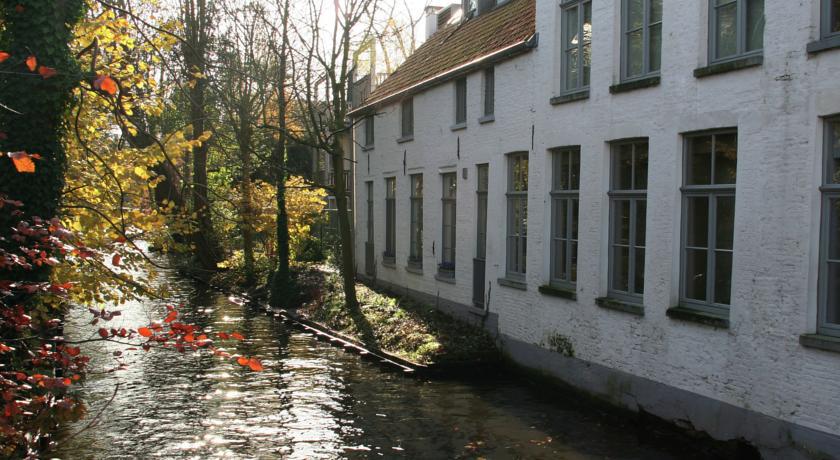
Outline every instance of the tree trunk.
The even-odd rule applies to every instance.
[[[349,209],[347,201],[346,183],[344,174],[345,170],[344,150],[340,137],[333,141],[333,160],[335,172],[335,189],[334,194],[337,204],[342,261],[341,272],[345,297],[346,307],[352,311],[356,310],[358,306],[355,283],[355,271],[354,244]]]
[[[251,120],[251,108],[248,104],[250,95],[245,91],[240,102],[239,115],[240,126],[238,140],[240,156],[242,177],[240,182],[241,194],[240,214],[241,218],[241,230],[243,241],[244,264],[245,274],[245,282],[248,287],[252,287],[255,282],[255,265],[253,224],[254,216],[251,191],[252,187],[251,177],[252,173],[252,164],[251,145],[252,141]]]

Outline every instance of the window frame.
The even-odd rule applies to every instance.
[[[577,270],[573,278],[571,253],[573,248],[577,252],[579,243],[580,185],[581,146],[568,146],[551,149],[551,188],[549,193],[550,199],[550,222],[549,285],[556,288],[574,290],[577,284]],[[556,174],[562,170],[558,165],[564,154],[574,155],[576,159],[577,175],[577,188],[573,188],[573,169],[569,167],[568,188],[558,188]],[[556,257],[557,247],[562,242],[564,246],[566,256],[564,263],[565,278],[556,277],[558,262]],[[557,221],[557,214],[559,205],[565,201],[565,219],[566,235],[558,236]],[[579,258],[575,256],[575,262]]]
[[[832,17],[832,0],[821,0],[820,13],[820,39],[827,39],[840,37],[840,28],[833,32],[831,23]],[[837,11],[838,16],[840,16],[840,11]]]
[[[644,289],[644,270],[647,263],[646,252],[646,241],[638,241],[637,235],[639,202],[645,202],[645,219],[647,215],[647,186],[643,189],[636,187],[636,177],[637,159],[636,150],[639,145],[646,144],[648,148],[648,159],[646,175],[646,184],[649,179],[649,138],[637,138],[615,142],[610,145],[611,150],[609,205],[610,216],[609,221],[608,278],[608,297],[640,305],[643,305]],[[615,265],[614,251],[616,244],[616,207],[619,201],[630,201],[630,214],[628,248],[628,291],[619,290],[615,286]],[[622,146],[632,145],[631,176],[631,189],[621,189],[617,187],[617,182],[619,166],[619,153]],[[635,284],[636,276],[636,249],[642,249],[645,253],[645,264],[642,268],[643,284],[641,293],[637,293]],[[645,237],[647,233],[645,221]]]
[[[392,262],[396,259],[396,177],[390,177],[385,179],[385,202],[386,206],[385,211],[385,249],[382,256]]]
[[[401,102],[401,129],[400,138],[403,139],[413,138],[414,134],[414,112],[413,97],[409,97]]]
[[[409,266],[417,268],[422,268],[423,264],[423,245],[424,219],[423,210],[424,180],[423,173],[410,175],[410,194],[409,199],[410,203],[409,228],[409,252],[407,262]],[[417,184],[418,180],[420,186],[418,195]],[[417,214],[417,219],[414,218]]]
[[[467,76],[456,78],[455,83],[455,111],[454,116],[455,126],[461,126],[466,124],[468,115],[467,105]]]
[[[591,78],[589,84],[584,84],[584,50],[585,44],[582,38],[575,47],[566,48],[568,42],[567,37],[569,32],[565,26],[570,10],[576,9],[577,21],[578,26],[577,31],[580,37],[584,37],[584,29],[585,7],[588,3],[590,14],[590,21],[592,21],[592,0],[567,0],[560,3],[561,13],[561,44],[560,48],[561,58],[561,95],[566,95],[585,92],[589,90],[591,83]],[[567,79],[568,60],[568,52],[574,48],[578,48],[578,54],[577,61],[579,71],[577,84],[573,87],[569,87]],[[590,37],[589,45],[590,51],[590,72],[591,70],[591,51],[592,41]]]
[[[456,250],[457,246],[457,172],[441,173],[442,190],[441,201],[441,229],[442,233],[441,246],[441,262],[439,266],[439,273],[445,276],[454,277],[455,272],[457,256]],[[449,238],[451,241],[452,248],[448,248],[446,244],[447,240],[447,235],[446,216],[448,210],[451,214],[450,218],[452,219]],[[448,196],[447,191],[447,179],[451,179],[456,191],[453,196]],[[447,251],[451,251],[452,260],[447,260]],[[446,265],[451,263],[451,268]]]
[[[735,134],[737,149],[740,141],[738,128],[724,128],[683,134],[683,141],[681,203],[680,275],[679,304],[684,307],[717,316],[728,317],[732,304],[731,280],[734,276],[735,232],[734,225],[737,214],[737,165],[735,184],[712,184],[715,170],[715,140],[717,136]],[[687,285],[686,278],[687,250],[700,248],[689,248],[687,244],[688,232],[688,198],[704,197],[708,199],[708,209],[706,235],[706,302],[688,298],[686,294]],[[691,140],[695,138],[713,136],[710,158],[710,185],[688,185],[688,170]],[[718,220],[717,205],[720,197],[732,197],[734,203],[733,214],[733,247],[729,250],[717,249],[717,224]],[[714,285],[717,267],[715,263],[718,251],[729,251],[732,255],[732,267],[730,267],[730,304],[722,304],[715,302],[715,290]]]
[[[364,148],[372,148],[375,144],[375,128],[374,115],[367,115],[364,122],[365,128],[365,134],[364,141],[365,139]]]
[[[628,36],[632,31],[629,30],[629,11],[628,2],[631,0],[622,0],[621,5],[621,61],[620,78],[621,82],[630,82],[660,75],[661,71],[661,55],[662,37],[663,17],[658,22],[651,24],[650,20],[651,0],[643,0],[644,13],[641,27],[643,48],[643,58],[642,71],[639,75],[629,76],[628,72],[630,60],[629,55],[630,50]],[[650,67],[651,35],[651,29],[657,26],[660,28],[660,68],[653,70]],[[664,11],[664,1],[662,7]]]
[[[832,168],[831,145],[833,138],[831,127],[834,124],[840,124],[840,115],[823,118],[824,133],[823,140],[823,163],[822,186],[820,187],[821,197],[820,248],[818,279],[818,312],[817,333],[840,338],[840,323],[827,323],[828,314],[827,295],[828,291],[827,270],[828,263],[838,263],[829,260],[831,214],[830,210],[831,200],[840,200],[840,181],[834,182],[828,178]]]
[[[495,67],[488,67],[484,72],[484,86],[483,115],[484,119],[495,116]]]
[[[715,10],[722,7],[716,4],[720,0],[708,0],[708,12],[709,16],[708,25],[708,57],[709,65],[728,62],[756,56],[762,56],[764,48],[764,40],[763,36],[764,30],[762,32],[762,47],[755,50],[746,51],[746,45],[748,33],[747,28],[748,21],[747,6],[748,0],[723,0],[736,3],[736,51],[733,55],[720,58],[716,57],[717,45],[717,34],[718,16]],[[764,16],[761,21],[767,21]]]
[[[527,245],[528,179],[530,164],[528,152],[515,152],[507,155],[506,160],[508,164],[506,199],[507,212],[506,223],[506,259],[505,268],[506,278],[519,281],[524,281],[527,273]],[[515,190],[515,164],[517,160],[522,158],[526,160],[526,173],[525,190]],[[514,222],[514,206],[521,206],[525,216],[524,221],[525,225],[520,227],[524,229],[524,235],[521,233],[513,234]],[[513,247],[511,242],[515,239],[523,245],[516,244],[519,265],[514,267],[512,253]]]

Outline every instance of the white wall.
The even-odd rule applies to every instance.
[[[804,47],[818,36],[818,1],[767,0],[763,66],[697,79],[691,71],[706,64],[707,16],[705,1],[675,0],[664,2],[662,81],[660,86],[612,95],[608,88],[618,80],[618,1],[594,1],[591,94],[588,100],[554,106],[548,102],[558,89],[557,2],[538,0],[537,21],[540,43],[536,51],[498,65],[496,72],[496,121],[480,126],[482,73],[468,76],[468,129],[452,133],[454,85],[450,82],[415,97],[415,141],[399,144],[399,104],[382,107],[376,121],[376,146],[370,153],[357,148],[357,246],[360,273],[364,265],[365,181],[374,180],[377,261],[385,247],[384,177],[397,176],[397,267],[393,269],[377,265],[377,278],[467,305],[472,303],[472,260],[475,250],[475,164],[490,163],[487,280],[493,281],[490,309],[499,314],[500,333],[516,340],[540,345],[552,333],[570,338],[578,358],[821,431],[840,435],[840,355],[804,348],[798,342],[800,334],[815,332],[822,136],[820,117],[840,112],[840,49],[809,56]],[[739,141],[732,299],[729,329],[718,329],[668,318],[665,310],[677,304],[679,288],[679,250],[683,132],[737,127]],[[608,141],[632,137],[648,137],[650,152],[644,318],[602,309],[593,300],[606,295],[609,150]],[[570,145],[581,145],[580,239],[577,302],[541,295],[536,288],[548,282],[549,148]],[[497,285],[505,270],[505,153],[530,151],[530,176],[527,292]],[[457,273],[455,286],[434,281],[441,243],[440,172],[459,171]],[[407,174],[425,173],[424,275],[405,272],[409,240],[409,178],[403,174],[403,151],[407,151]],[[535,127],[534,148],[530,146],[532,123]],[[469,178],[464,182],[460,169],[468,168]],[[461,145],[460,160],[456,157],[458,137]]]

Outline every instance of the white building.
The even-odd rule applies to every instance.
[[[706,432],[719,440],[746,439],[770,458],[840,458],[840,0],[510,0],[499,5],[483,0],[462,22],[440,29],[356,110],[356,245],[360,275],[482,323],[499,337],[506,351],[516,360],[622,406]]]

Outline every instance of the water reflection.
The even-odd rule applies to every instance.
[[[210,330],[240,331],[247,337],[228,352],[261,358],[267,370],[257,374],[232,362],[206,356],[160,352],[128,354],[128,370],[91,376],[81,392],[93,416],[112,395],[117,382],[121,387],[96,427],[64,442],[53,454],[62,458],[273,458],[304,459],[337,458],[567,458],[678,458],[686,458],[682,452],[640,444],[632,428],[562,395],[537,391],[515,380],[486,382],[420,381],[389,372],[292,330],[253,308],[230,302],[225,296],[195,287],[192,283],[172,276],[165,280],[183,303],[186,319]],[[127,305],[113,325],[133,326],[164,315],[165,306],[157,301]],[[75,339],[91,331],[85,317],[73,318],[66,331]],[[91,369],[107,369],[115,364],[105,353],[95,353]],[[112,344],[96,344],[108,353],[119,348]],[[83,420],[67,431],[71,434],[89,423]]]

